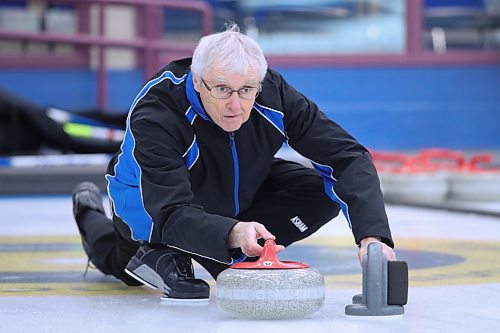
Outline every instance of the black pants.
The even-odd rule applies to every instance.
[[[261,223],[275,236],[277,244],[286,246],[305,238],[316,232],[319,228],[338,215],[340,207],[325,194],[323,180],[316,171],[294,162],[275,159],[272,170],[269,176],[258,192],[251,207],[239,214],[236,218],[241,221],[253,221]],[[87,236],[92,242],[87,241],[92,250],[91,260],[104,274],[111,274],[129,285],[136,285],[140,284],[125,273],[124,269],[130,259],[135,253],[140,245],[138,242],[132,242],[124,238],[107,217],[95,211],[85,213],[81,218],[87,219],[83,224],[91,226],[101,226],[93,229],[92,236]],[[196,256],[191,257],[201,264],[214,278],[228,266],[209,259]]]

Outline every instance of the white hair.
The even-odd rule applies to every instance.
[[[259,73],[261,82],[263,80],[267,70],[267,62],[259,45],[254,40],[240,32],[238,25],[234,23],[227,24],[226,31],[209,35],[201,38],[194,52],[191,66],[191,70],[195,79],[199,80],[202,76],[208,67],[225,70],[231,73],[246,74],[251,67]]]

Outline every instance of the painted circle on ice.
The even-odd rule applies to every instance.
[[[86,277],[83,276],[87,262],[78,237],[45,236],[37,237],[13,237],[0,237],[0,260],[2,267],[0,274],[0,295],[101,295],[149,293],[145,288],[131,288],[111,277],[105,276],[96,270],[90,270]],[[398,238],[398,247],[396,253],[399,260],[407,261],[410,271],[410,286],[492,283],[500,283],[500,264],[497,257],[500,252],[500,242]],[[308,264],[324,275],[327,289],[361,288],[361,271],[357,256],[357,248],[349,237],[313,237],[289,247],[278,256],[280,260],[300,261]],[[198,277],[208,279],[208,274],[196,264]],[[213,280],[208,282],[214,284]]]

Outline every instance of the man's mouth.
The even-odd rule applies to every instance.
[[[236,118],[241,116],[243,114],[238,114],[234,115],[224,115],[225,118]]]

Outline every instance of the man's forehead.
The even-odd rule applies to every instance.
[[[257,72],[250,68],[247,73],[242,74],[240,73],[236,73],[221,69],[208,69],[205,73],[205,79],[210,81],[224,84],[235,83],[244,83],[242,84],[251,83],[259,83],[259,76]]]

